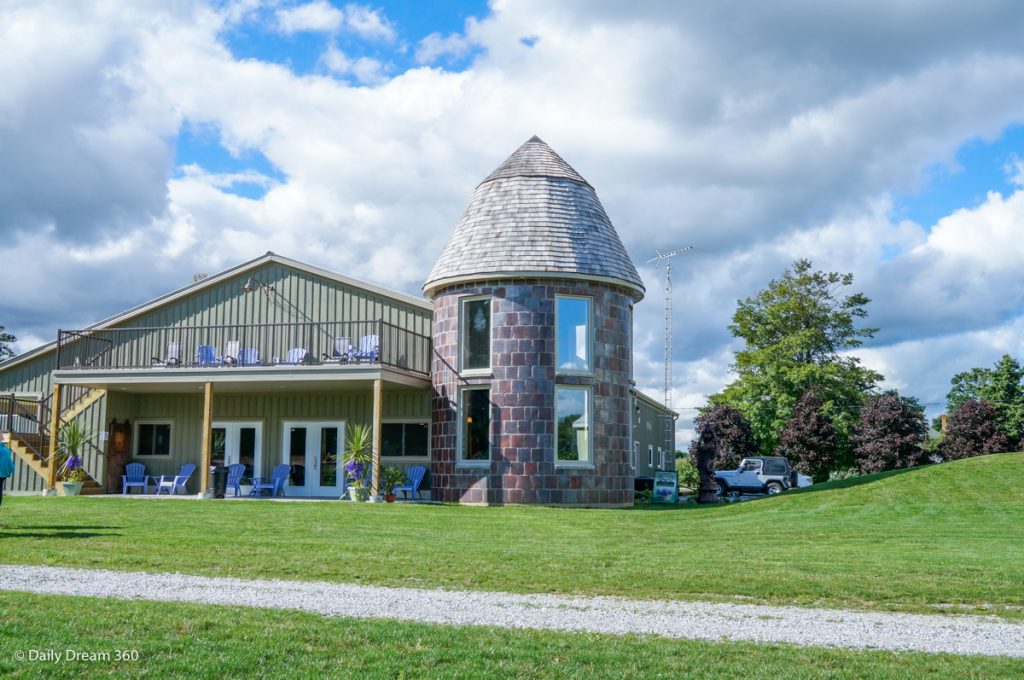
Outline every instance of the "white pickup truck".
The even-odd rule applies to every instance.
[[[812,478],[799,473],[793,469],[785,457],[749,457],[742,460],[738,469],[727,471],[719,471],[715,473],[715,480],[718,486],[720,497],[736,497],[742,494],[761,494],[776,495],[787,489],[810,486],[813,482]]]

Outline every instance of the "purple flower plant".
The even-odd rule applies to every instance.
[[[364,482],[365,472],[365,467],[363,463],[354,461],[350,461],[343,466],[348,480],[353,486],[362,486]]]

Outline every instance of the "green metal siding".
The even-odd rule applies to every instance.
[[[380,319],[419,334],[430,335],[431,311],[365,290],[275,263],[271,263],[226,280],[202,291],[146,313],[116,327],[212,326],[241,324],[346,321],[370,321]],[[242,288],[250,277],[274,287],[268,298],[261,290],[246,293]]]
[[[659,446],[666,452],[666,469],[671,471],[675,469],[674,438],[674,431],[670,427],[667,433],[664,426],[664,418],[669,412],[661,406],[656,406],[645,400],[634,396],[634,410],[633,437],[634,441],[639,443],[638,461],[635,473],[635,477],[652,477],[656,471],[661,469],[658,451]],[[648,464],[648,446],[654,446],[654,466]]]

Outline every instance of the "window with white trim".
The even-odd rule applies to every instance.
[[[631,466],[634,471],[636,470],[638,465],[639,459],[639,447],[640,445],[638,441],[634,441],[633,446],[631,458]]]
[[[555,386],[556,455],[555,460],[556,465],[590,464],[592,460],[592,388],[580,386]]]
[[[458,449],[459,453],[459,463],[467,465],[487,465],[490,460],[491,440],[490,389],[486,387],[466,387],[461,390],[458,409],[459,435]]]
[[[592,332],[591,315],[591,299],[586,297],[556,296],[556,370],[561,373],[587,373],[592,370],[591,359]]]
[[[460,329],[460,367],[463,372],[488,372],[491,366],[491,297],[476,297],[461,300]]]
[[[429,423],[425,421],[409,421],[403,422],[393,421],[381,423],[381,456],[386,457],[418,457],[425,458],[429,456]]]
[[[155,421],[137,421],[135,427],[135,457],[169,457],[171,453],[172,421]]]
[[[648,445],[648,466],[653,468],[654,464],[654,449],[653,445]]]

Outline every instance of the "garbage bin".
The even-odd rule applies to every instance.
[[[224,499],[226,494],[227,478],[228,471],[227,467],[222,466],[213,467],[213,487],[214,497],[218,499]]]

